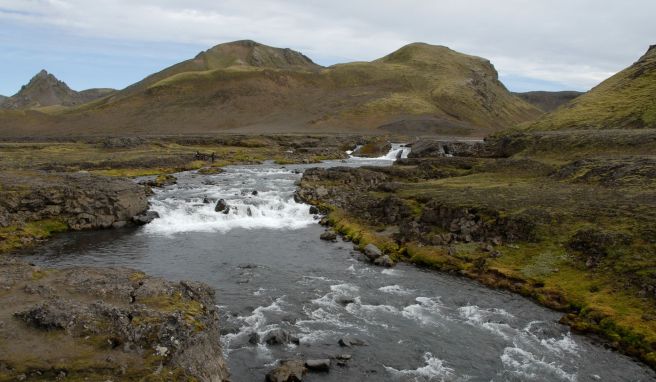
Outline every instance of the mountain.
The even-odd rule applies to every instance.
[[[614,75],[586,93],[576,98],[568,104],[528,125],[528,129],[537,130],[586,129],[623,129],[656,128],[656,45],[652,45],[640,59],[629,67]]]
[[[2,104],[8,97],[1,95],[0,96],[0,105],[2,105]]]
[[[558,91],[554,92],[546,91],[531,91],[525,92],[513,93],[514,95],[535,106],[545,112],[551,112],[563,105],[571,101],[575,98],[585,93],[582,92],[574,91]]]
[[[190,59],[160,71],[121,91],[96,101],[56,113],[0,113],[0,134],[72,134],[177,134],[229,132],[388,132],[421,134],[482,135],[535,118],[542,113],[535,107],[512,95],[498,79],[497,72],[489,61],[457,52],[445,47],[419,43],[410,44],[378,60],[334,65],[327,68],[321,67],[299,52],[271,47],[247,40],[218,45]]]
[[[10,109],[21,109],[38,108],[52,106],[70,106],[79,105],[110,94],[115,90],[111,89],[91,89],[80,92],[75,91],[69,88],[65,82],[59,80],[53,75],[44,70],[42,70],[32,78],[27,85],[23,86],[18,93],[13,96],[6,98],[0,105],[1,108]]]

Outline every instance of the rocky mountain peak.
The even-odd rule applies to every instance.
[[[59,80],[52,74],[43,69],[33,76],[27,84],[22,86],[19,92],[3,101],[0,99],[0,107],[6,109],[18,109],[35,108],[60,105],[63,106],[72,106],[84,103],[108,94],[114,90],[110,89],[91,89],[86,91],[80,92],[73,90],[64,82]]]
[[[252,40],[237,40],[239,41],[230,42],[217,45],[199,54],[196,58],[204,61],[207,69],[218,69],[233,66],[249,66],[280,69],[316,69],[321,67],[309,58],[301,53],[288,48],[277,48],[262,44]]]

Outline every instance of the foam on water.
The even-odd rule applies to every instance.
[[[155,234],[169,234],[181,232],[208,232],[217,231],[223,233],[236,228],[254,229],[258,228],[279,229],[300,229],[316,222],[309,213],[310,205],[296,203],[291,196],[273,192],[263,193],[256,196],[249,196],[241,198],[222,194],[213,197],[214,200],[225,199],[231,210],[226,214],[215,211],[215,203],[203,204],[201,199],[186,200],[174,198],[156,199],[152,201],[151,209],[159,214],[160,218],[156,219],[145,227],[146,233]]]
[[[506,321],[512,320],[513,316],[509,313],[502,309],[484,309],[474,305],[459,307],[458,312],[461,318],[465,319],[468,324],[487,330],[506,339],[510,339],[519,332]]]
[[[502,362],[507,371],[525,381],[542,381],[549,377],[568,382],[577,382],[577,372],[569,373],[564,370],[554,361],[550,362],[542,358],[538,357],[534,354],[518,347],[506,347],[501,357]]]
[[[355,150],[352,151],[350,150],[346,152],[352,160],[373,160],[394,161],[398,159],[403,159],[407,158],[411,150],[411,148],[405,146],[405,144],[396,143],[392,143],[390,151],[385,155],[378,157],[374,158],[370,158],[354,156],[353,157],[352,153],[362,146],[357,146]]]
[[[419,367],[413,370],[400,370],[387,366],[385,368],[395,379],[407,381],[410,378],[415,381],[447,381],[454,380],[455,372],[452,368],[445,366],[443,361],[438,358],[433,356],[429,351],[423,355],[425,366]]]
[[[405,307],[401,312],[403,317],[414,320],[423,325],[440,325],[440,318],[442,318],[441,309],[442,304],[439,298],[417,297],[416,300],[417,304],[413,304]]]
[[[401,287],[400,285],[390,285],[388,286],[384,286],[377,289],[380,291],[386,293],[398,295],[409,295],[411,294],[415,291]]]

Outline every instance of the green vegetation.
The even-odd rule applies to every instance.
[[[46,239],[55,233],[63,232],[68,230],[68,225],[64,222],[57,220],[43,220],[27,223],[21,226],[16,226],[0,227],[0,253],[9,252],[25,246],[34,244],[34,242]]]
[[[587,93],[575,99],[565,106],[527,126],[531,130],[593,129],[614,129],[623,128],[627,129],[656,128],[656,73],[656,49],[652,47],[648,52],[635,63],[628,68],[614,75]]]
[[[638,131],[610,130],[597,134],[587,131],[544,133],[507,132],[491,139],[489,144],[511,156],[507,158],[427,158],[411,159],[387,169],[373,169],[386,177],[381,186],[374,186],[364,170],[344,178],[327,176],[325,180],[302,180],[302,189],[315,189],[320,186],[333,191],[326,198],[313,201],[329,213],[329,220],[338,232],[349,237],[361,247],[372,242],[398,260],[470,277],[492,287],[511,290],[566,313],[562,321],[576,330],[599,334],[608,340],[609,344],[656,367],[656,217],[656,184],[655,129],[643,129]],[[342,206],[343,200],[335,195],[348,195],[352,205]],[[390,224],[390,215],[375,211],[398,211]],[[378,207],[372,210],[372,200]]]
[[[321,68],[299,53],[244,41],[219,45],[200,54],[195,58],[170,67],[108,97],[69,109],[44,113],[33,111],[28,113],[0,112],[0,134],[10,136],[33,135],[46,136],[80,134],[103,135],[130,134],[182,134],[213,133],[224,130],[266,133],[321,131],[329,132],[375,131],[385,125],[387,132],[403,134],[407,129],[394,126],[400,121],[420,119],[420,134],[442,133],[449,134],[464,132],[481,136],[520,122],[532,121],[543,112],[508,92],[498,78],[497,72],[487,60],[453,51],[445,47],[425,44],[410,44],[379,60],[335,65],[328,68]]]

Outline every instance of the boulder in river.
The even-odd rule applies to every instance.
[[[364,253],[367,258],[371,261],[373,262],[374,261],[383,255],[381,251],[378,247],[373,244],[368,244],[364,249]]]
[[[224,199],[220,199],[217,203],[215,207],[215,212],[223,212],[228,208],[228,204],[227,203]]]
[[[315,206],[311,206],[309,210],[309,213],[313,215],[319,214],[320,213],[319,209]]]
[[[147,224],[151,222],[155,219],[160,217],[160,215],[155,211],[148,211],[141,214],[134,216],[132,219],[133,222],[138,225],[143,225]]]
[[[395,265],[394,263],[388,255],[384,255],[375,259],[373,262],[376,266],[392,267]]]
[[[281,361],[279,366],[272,370],[266,374],[266,382],[298,382],[302,381],[303,377],[307,372],[307,370],[302,360],[288,360],[284,361]]]
[[[330,230],[328,230],[321,234],[320,237],[321,240],[330,241],[335,241],[337,237],[336,233],[334,231]]]
[[[270,331],[265,335],[263,339],[266,344],[271,345],[279,345],[291,343],[298,344],[300,339],[290,334],[286,331],[282,329],[275,329]]]
[[[259,343],[260,337],[258,333],[256,332],[251,332],[248,336],[248,340],[249,344],[255,345]]]
[[[330,368],[331,363],[330,359],[310,359],[305,361],[305,367],[311,371],[328,372]]]
[[[362,340],[356,338],[348,337],[344,337],[339,339],[338,344],[343,347],[363,346],[367,346],[366,342]]]

